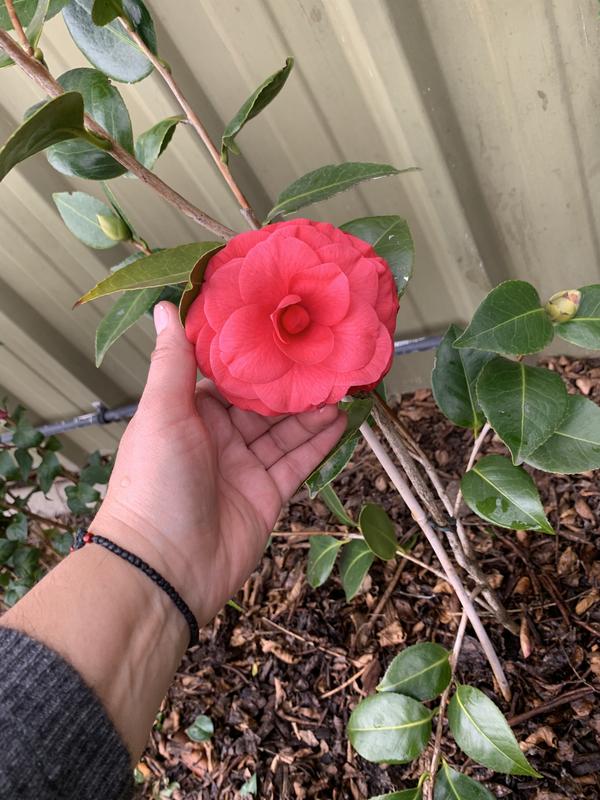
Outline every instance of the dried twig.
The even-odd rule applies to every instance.
[[[140,163],[136,158],[110,137],[106,130],[93,120],[89,115],[84,114],[85,127],[92,133],[100,137],[110,145],[107,152],[141,181],[154,190],[179,211],[220,238],[226,240],[235,235],[234,231],[223,225],[195,206]],[[64,93],[64,89],[50,74],[45,66],[23,50],[6,31],[0,30],[0,46],[27,75],[51,97],[56,97]]]
[[[239,205],[243,217],[251,228],[259,229],[261,225],[249,203],[233,177],[227,164],[222,161],[219,153],[202,122],[187,100],[166,64],[149,48],[127,18],[123,16],[118,18],[140,50],[152,64],[165,82],[186,115],[187,120],[194,129],[204,144]]]
[[[400,494],[415,520],[425,535],[444,571],[447,579],[457,595],[482,646],[502,694],[508,702],[511,697],[511,690],[498,657],[492,643],[464,586],[442,543],[431,525],[423,508],[412,492],[408,484],[385,450],[383,446],[368,424],[363,422],[359,430],[371,448],[390,479]]]

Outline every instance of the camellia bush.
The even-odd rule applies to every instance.
[[[455,676],[466,627],[470,624],[491,666],[499,701],[510,701],[511,689],[478,611],[490,612],[512,635],[519,633],[480,565],[461,519],[461,501],[486,522],[506,529],[554,534],[528,466],[553,473],[575,473],[600,468],[600,409],[586,397],[569,394],[559,375],[523,360],[547,347],[555,337],[586,348],[600,348],[600,284],[559,291],[545,305],[532,285],[516,279],[500,284],[487,295],[464,330],[451,324],[438,350],[432,379],[435,398],[442,412],[455,424],[473,431],[473,445],[457,497],[452,499],[431,461],[388,406],[382,379],[392,364],[397,311],[412,273],[414,252],[408,224],[400,215],[374,216],[351,220],[338,227],[297,214],[300,210],[365,181],[385,177],[394,181],[406,170],[385,164],[351,162],[317,167],[282,190],[265,219],[260,221],[229,170],[244,128],[275,99],[293,73],[293,58],[262,83],[231,117],[218,144],[212,141],[160,53],[150,10],[139,0],[0,0],[0,63],[23,70],[40,89],[40,103],[24,112],[24,121],[0,150],[0,178],[25,159],[43,151],[50,164],[62,174],[93,180],[102,192],[55,193],[56,209],[71,232],[91,248],[107,249],[124,242],[133,252],[76,304],[115,294],[115,303],[96,330],[96,359],[98,366],[113,343],[164,297],[177,303],[188,338],[194,343],[199,368],[231,403],[261,415],[302,412],[329,403],[340,403],[347,412],[347,429],[341,441],[305,482],[311,498],[321,497],[347,532],[311,537],[306,577],[313,588],[325,583],[336,565],[348,600],[355,596],[375,559],[413,558],[408,546],[401,547],[394,524],[380,505],[367,503],[354,520],[331,485],[344,469],[362,437],[372,449],[434,553],[463,610],[452,653],[430,641],[405,648],[392,660],[375,694],[357,703],[348,722],[348,737],[359,755],[376,763],[401,764],[419,758],[429,745],[430,757],[418,785],[385,795],[390,800],[491,798],[490,792],[480,783],[454,769],[442,756],[442,739],[446,722],[457,746],[474,761],[503,774],[538,776],[523,754],[499,707],[478,688],[458,683]],[[188,201],[152,171],[182,122],[189,124],[202,140],[240,207],[246,232],[233,231]],[[168,249],[151,249],[118,200],[114,178],[137,179],[199,225],[199,240]],[[18,415],[13,443],[0,452],[1,480],[35,479],[32,490],[47,492],[59,470],[53,445],[21,429]],[[139,82],[154,70],[162,77],[181,107],[182,114],[157,121],[149,130],[134,134],[126,104],[115,84]],[[51,75],[40,46],[44,21],[59,12],[87,63],[58,76]],[[23,502],[15,492],[4,492],[0,546],[8,572],[18,574],[23,530]],[[491,430],[506,444],[506,455],[481,455]]]

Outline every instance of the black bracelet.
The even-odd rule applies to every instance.
[[[172,585],[161,575],[148,564],[136,555],[121,547],[105,537],[88,532],[85,528],[79,528],[76,534],[74,544],[70,551],[81,549],[85,544],[90,543],[98,544],[138,568],[164,591],[183,615],[190,629],[190,647],[196,645],[199,640],[199,629],[197,621],[190,608]]]

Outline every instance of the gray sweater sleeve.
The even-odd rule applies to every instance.
[[[133,780],[129,754],[108,717],[100,701],[75,670],[58,654],[20,632],[0,626],[0,799],[40,800],[124,800],[132,796]]]

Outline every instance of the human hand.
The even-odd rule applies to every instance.
[[[259,559],[282,506],[339,439],[345,429],[345,415],[334,406],[293,416],[265,417],[233,407],[221,399],[210,381],[196,382],[196,363],[193,350],[179,322],[176,307],[162,301],[155,309],[155,323],[158,334],[148,378],[139,408],[122,438],[107,495],[90,531],[106,536],[146,560],[176,587],[202,624],[211,619],[242,584]]]

